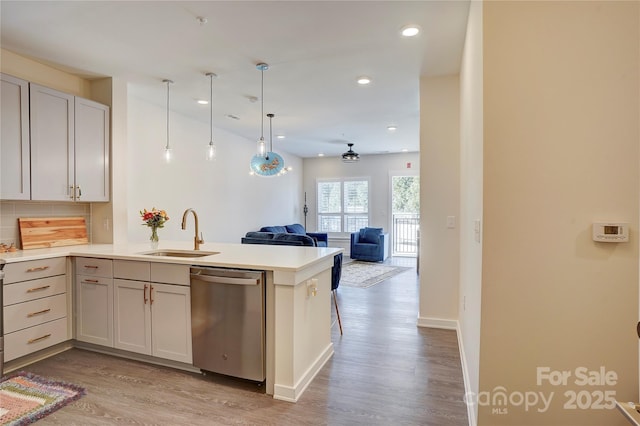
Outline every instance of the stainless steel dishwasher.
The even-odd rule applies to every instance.
[[[264,285],[265,275],[263,271],[192,266],[190,270],[191,276],[191,301],[193,365],[203,370],[260,382],[265,381],[265,294]]]

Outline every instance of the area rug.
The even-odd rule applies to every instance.
[[[0,424],[14,426],[30,424],[43,418],[71,402],[85,395],[85,389],[75,385],[58,381],[53,381],[27,372],[21,371],[3,378],[0,384]]]
[[[362,288],[367,288],[379,283],[389,278],[399,274],[411,268],[407,267],[389,265],[367,262],[353,261],[343,265],[342,273],[340,281],[340,285]]]

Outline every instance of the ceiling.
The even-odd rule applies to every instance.
[[[129,94],[166,107],[166,86],[161,80],[171,79],[170,109],[209,124],[210,106],[197,104],[196,100],[210,98],[210,81],[205,72],[214,72],[218,76],[213,82],[213,126],[254,141],[261,133],[260,72],[255,65],[264,61],[270,68],[264,72],[264,113],[273,113],[274,149],[303,157],[338,156],[347,149],[346,142],[354,142],[354,150],[362,155],[419,150],[419,79],[421,75],[435,76],[459,73],[470,1],[84,1],[2,1],[0,5],[1,23],[0,43],[2,48],[88,78],[114,77],[128,81]],[[419,24],[422,33],[412,38],[401,37],[399,29],[408,24]],[[359,86],[355,80],[364,74],[373,80],[368,86]],[[269,139],[269,122],[265,119],[264,136]],[[387,130],[389,125],[398,126],[396,131]],[[276,139],[275,135],[285,135],[285,139]]]

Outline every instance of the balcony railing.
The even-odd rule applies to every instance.
[[[416,256],[418,252],[418,232],[420,219],[419,214],[407,213],[395,213],[392,215],[393,225],[393,254],[395,255]]]

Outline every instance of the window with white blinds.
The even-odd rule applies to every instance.
[[[358,179],[323,180],[317,181],[318,232],[345,233],[355,232],[364,227],[368,226],[369,220],[369,180],[360,178]]]

